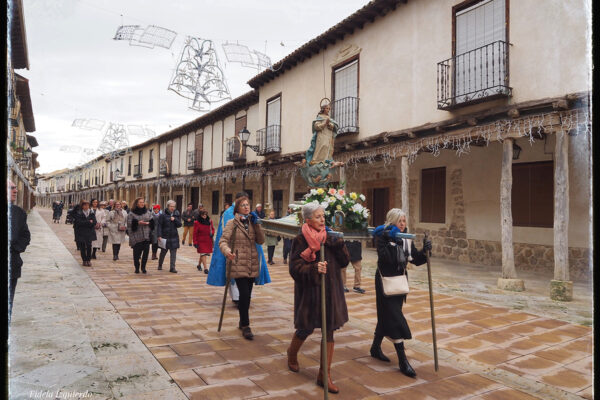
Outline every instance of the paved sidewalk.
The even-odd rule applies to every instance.
[[[9,343],[10,399],[56,398],[109,399],[186,399],[184,395],[147,348],[102,293],[37,212],[29,213],[28,224],[33,239],[24,256],[23,276],[18,281],[13,312]]]
[[[434,399],[592,399],[592,331],[588,327],[500,306],[503,296],[493,305],[436,292],[436,316],[440,369],[436,374],[433,367],[428,293],[418,287],[411,291],[404,310],[415,339],[407,342],[407,354],[418,375],[417,379],[407,378],[398,372],[397,361],[391,342],[384,342],[383,349],[393,362],[385,363],[371,358],[368,354],[376,319],[373,278],[363,277],[366,294],[347,293],[350,321],[337,334],[332,376],[342,391],[334,398],[345,399],[372,398]],[[205,285],[206,275],[196,270],[197,256],[193,247],[184,246],[178,253],[177,274],[156,270],[156,261],[149,261],[147,275],[133,273],[130,249],[124,245],[120,261],[114,263],[109,253],[101,253],[91,268],[83,267],[124,319],[134,330],[188,397],[194,399],[253,398],[322,399],[322,390],[314,384],[318,367],[320,334],[316,333],[302,347],[299,358],[301,370],[297,375],[287,369],[285,352],[293,332],[293,282],[284,264],[270,266],[273,283],[255,289],[250,313],[255,339],[252,343],[243,339],[237,327],[237,309],[228,300],[223,331],[216,333],[223,289]],[[76,255],[71,225],[52,224],[50,210],[40,210],[40,214],[72,253]]]

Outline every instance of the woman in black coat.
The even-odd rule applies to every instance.
[[[94,214],[90,209],[90,204],[87,200],[82,200],[79,208],[74,214],[74,229],[75,239],[80,250],[83,263],[82,266],[91,266],[92,241],[96,240],[95,226],[97,222]]]
[[[176,258],[176,253],[179,246],[179,237],[177,229],[182,226],[182,224],[179,212],[175,208],[176,202],[170,199],[166,204],[165,212],[158,217],[158,230],[157,234],[159,244],[162,239],[166,239],[166,244],[165,248],[161,248],[161,252],[159,258],[158,269],[161,270],[168,249],[170,253],[170,268],[169,272],[176,273],[178,272],[175,268]]]
[[[412,338],[411,332],[407,322],[402,312],[402,307],[406,300],[406,295],[397,295],[388,297],[384,295],[381,276],[388,277],[406,274],[406,268],[408,261],[418,266],[426,262],[425,251],[431,250],[431,241],[426,239],[422,251],[417,250],[411,239],[396,239],[396,233],[402,232],[406,234],[406,215],[401,209],[393,208],[387,214],[385,224],[376,228],[374,232],[377,247],[378,259],[375,280],[377,315],[377,323],[373,342],[370,352],[372,357],[385,361],[390,361],[383,353],[381,349],[382,340],[385,336],[393,342],[398,356],[400,372],[410,377],[415,377],[416,373],[410,365],[406,357],[403,340]]]

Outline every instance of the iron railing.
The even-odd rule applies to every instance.
[[[143,176],[142,169],[142,165],[140,164],[136,165],[134,165],[134,168],[133,177],[137,178],[141,178]]]
[[[163,158],[159,160],[159,171],[160,175],[167,175],[170,173],[168,163],[166,158]]]
[[[226,160],[230,162],[244,161],[246,157],[245,156],[245,151],[240,139],[237,137],[234,137],[227,139]]]
[[[277,153],[281,151],[281,125],[271,125],[257,131],[257,135],[258,155],[265,155],[273,153]]]
[[[338,134],[351,133],[359,133],[358,120],[358,114],[359,98],[355,97],[346,97],[341,99],[334,101],[332,105],[332,117],[338,124]]]
[[[437,108],[446,110],[499,97],[507,97],[511,95],[513,89],[509,86],[509,44],[503,41],[497,41],[437,63]]]
[[[202,153],[200,150],[196,149],[195,150],[189,151],[187,153],[187,168],[191,170],[195,170],[197,171],[202,169]]]

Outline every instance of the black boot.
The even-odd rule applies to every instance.
[[[383,339],[383,335],[381,335],[375,334],[374,337],[372,345],[370,351],[370,355],[375,358],[381,360],[381,361],[390,362],[390,359],[382,352],[381,348],[381,344]]]
[[[94,248],[93,249],[92,255],[91,257],[92,259],[96,259],[96,250],[98,249]]]
[[[394,346],[396,350],[398,356],[399,364],[400,371],[405,375],[412,378],[416,377],[416,373],[409,363],[407,359],[405,354],[404,343],[402,342],[400,343],[395,343]]]

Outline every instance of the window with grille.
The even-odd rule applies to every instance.
[[[334,70],[333,76],[334,84],[333,91],[334,97],[332,105],[332,117],[339,125],[338,133],[354,132],[358,132],[358,68],[359,64],[358,59],[356,59]]]
[[[513,226],[536,227],[552,228],[554,217],[554,184],[553,161],[545,162],[519,163],[512,165],[513,182],[512,183],[512,207]]]
[[[454,89],[457,103],[474,98],[478,93],[485,94],[484,91],[507,85],[506,73],[507,68],[506,61],[506,29],[505,0],[483,0],[455,12],[455,85]]]
[[[274,125],[281,125],[281,97],[277,97],[267,103],[267,127]]]
[[[420,211],[420,221],[431,223],[445,223],[446,200],[446,171],[445,167],[437,168],[423,169],[421,175],[421,188]]]

